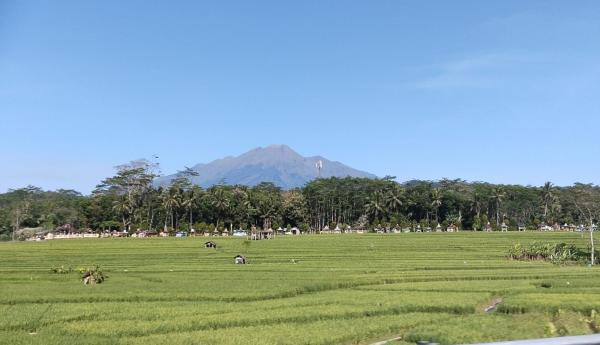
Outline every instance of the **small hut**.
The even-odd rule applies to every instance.
[[[505,224],[505,222],[502,222],[501,227],[501,231],[504,232],[508,232],[508,227],[509,229],[508,225]]]
[[[340,225],[336,225],[336,226],[333,232],[335,234],[341,234],[341,230],[339,226]]]
[[[256,240],[271,239],[273,236],[273,230],[271,229],[267,229],[269,230],[256,230],[251,233],[251,240]]]
[[[452,224],[450,224],[446,229],[447,232],[453,232],[457,231],[457,229],[456,225]]]
[[[328,225],[324,225],[326,226],[319,232],[322,234],[331,234],[331,231]]]
[[[292,227],[290,231],[291,235],[300,235],[301,233],[300,229],[296,227]]]

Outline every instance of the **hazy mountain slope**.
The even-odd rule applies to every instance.
[[[375,175],[354,169],[338,162],[328,160],[320,156],[310,157],[304,157],[300,155],[286,145],[273,145],[254,149],[236,157],[231,156],[216,160],[206,164],[198,164],[192,167],[199,175],[193,178],[193,182],[205,188],[212,185],[221,183],[232,184],[239,184],[252,186],[262,182],[271,182],[285,189],[299,187],[317,177],[316,163],[321,159],[323,166],[321,173],[321,177],[344,177],[348,176],[357,177],[375,178]],[[155,182],[159,185],[167,185],[177,174],[161,177]]]

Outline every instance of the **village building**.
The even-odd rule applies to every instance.
[[[251,234],[251,240],[258,240],[269,239],[273,238],[273,233],[274,233],[272,229],[267,229],[269,230],[254,230]]]

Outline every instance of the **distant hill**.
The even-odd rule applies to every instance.
[[[316,165],[318,161],[322,161],[321,177],[354,177],[377,178],[372,174],[354,169],[339,162],[329,160],[321,156],[303,157],[286,145],[272,145],[263,148],[259,147],[236,157],[229,156],[206,164],[197,164],[191,168],[200,175],[192,178],[192,182],[206,188],[213,185],[221,183],[232,185],[236,184],[253,186],[263,182],[271,182],[284,189],[289,189],[302,186],[318,176]],[[156,185],[168,185],[172,179],[178,176],[177,174],[161,177],[156,180]]]

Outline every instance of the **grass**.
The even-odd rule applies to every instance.
[[[450,344],[591,333],[598,328],[596,311],[600,311],[600,269],[581,266],[559,266],[544,262],[524,262],[505,259],[511,244],[537,241],[573,243],[584,248],[587,239],[576,233],[462,233],[449,234],[429,233],[382,235],[345,235],[284,237],[243,245],[244,239],[218,238],[219,250],[204,249],[204,238],[59,240],[30,243],[0,243],[0,344],[270,344],[368,344],[376,340],[401,336],[406,344],[427,340]],[[109,277],[102,285],[82,286],[77,268],[99,264]],[[482,310],[497,297],[503,300],[495,313],[486,314]],[[240,253],[248,257],[249,265],[233,265],[233,256]],[[50,269],[61,266],[74,268],[73,273],[56,274]]]

